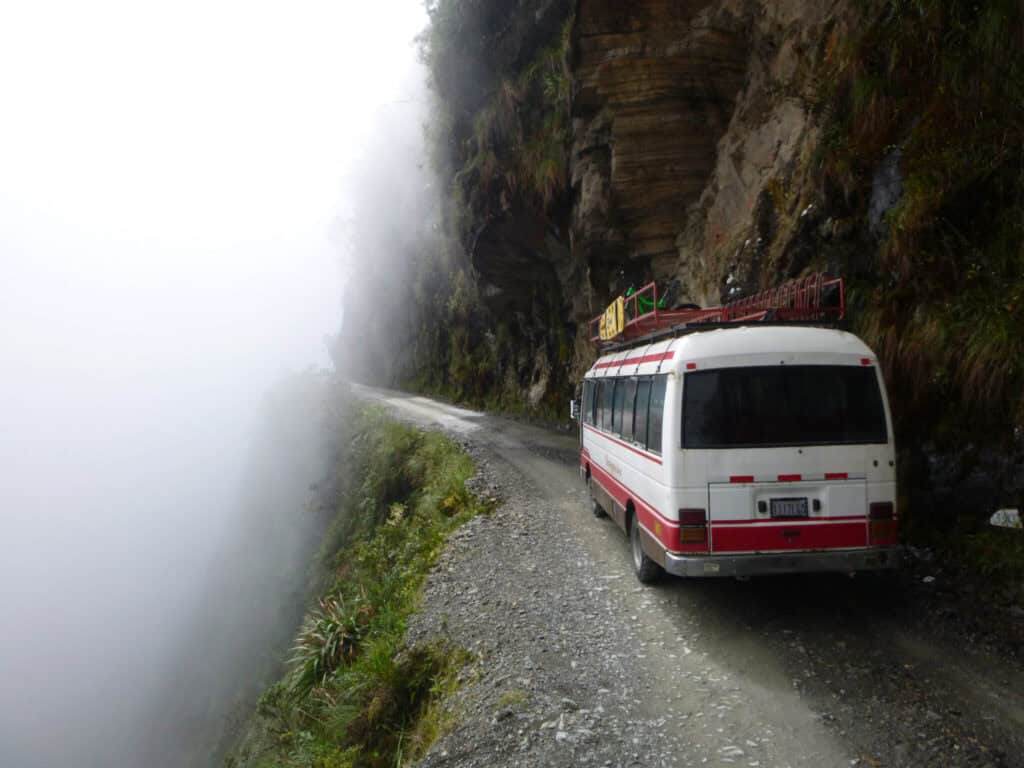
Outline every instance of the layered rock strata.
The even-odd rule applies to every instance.
[[[728,125],[747,71],[748,45],[743,16],[711,11],[717,3],[652,0],[624,3],[613,0],[582,0],[577,9],[574,75],[572,178],[575,201],[572,218],[573,253],[591,266],[593,281],[612,292],[619,290],[615,274],[625,259],[637,264],[641,273],[654,261],[662,272],[675,261],[677,239],[684,228],[686,208],[698,200],[716,161],[716,145]]]

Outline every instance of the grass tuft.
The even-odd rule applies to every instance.
[[[319,599],[319,609],[311,612],[306,619],[296,641],[291,662],[295,669],[289,686],[292,695],[298,698],[305,697],[315,688],[324,684],[338,668],[355,659],[358,653],[360,637],[370,618],[371,607],[357,600],[347,605],[342,595],[338,594]]]

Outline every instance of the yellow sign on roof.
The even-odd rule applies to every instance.
[[[620,334],[624,329],[625,324],[624,319],[624,299],[620,296],[609,305],[599,322],[599,335],[601,340],[609,340],[614,338]]]

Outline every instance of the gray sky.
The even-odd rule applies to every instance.
[[[420,0],[253,2],[179,0],[175,2],[37,0],[0,6],[0,452],[0,764],[54,765],[103,720],[113,681],[142,677],[176,610],[186,611],[237,488],[248,432],[263,392],[284,370],[328,364],[322,338],[340,324],[341,266],[346,239],[333,236],[359,190],[345,176],[359,160],[380,114],[422,94],[412,39],[426,23]]]

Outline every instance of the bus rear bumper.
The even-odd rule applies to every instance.
[[[899,567],[901,560],[901,549],[897,547],[871,548],[873,549],[731,555],[683,555],[666,552],[664,566],[665,572],[682,577],[727,577],[819,572],[835,572],[852,573],[862,571],[892,570]]]

